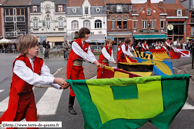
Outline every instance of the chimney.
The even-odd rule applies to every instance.
[[[182,0],[176,0],[176,4],[179,4],[181,1]]]
[[[164,6],[163,5],[163,1],[160,1],[159,4],[160,7]]]
[[[147,0],[147,3],[150,4],[151,2],[151,0]]]

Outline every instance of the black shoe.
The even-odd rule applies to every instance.
[[[73,96],[69,95],[69,102],[68,109],[70,114],[74,115],[78,114],[77,113],[73,108],[75,96]]]
[[[77,115],[77,112],[72,108],[74,107],[69,107],[69,113],[73,115]]]

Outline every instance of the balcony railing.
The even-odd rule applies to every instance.
[[[6,33],[6,37],[17,37],[21,35],[25,35],[27,33],[25,31],[21,31],[19,32],[4,32]]]

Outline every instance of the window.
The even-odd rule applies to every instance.
[[[110,29],[115,30],[116,28],[116,21],[114,20],[112,20],[112,26],[111,24],[112,28]]]
[[[122,12],[122,5],[117,5],[117,12]]]
[[[48,30],[50,27],[50,17],[47,17],[46,20]]]
[[[33,29],[38,29],[38,19],[36,18],[34,19],[33,20]]]
[[[24,9],[17,9],[17,15],[24,15]]]
[[[102,28],[102,21],[100,20],[96,20],[95,23],[95,28]]]
[[[131,12],[132,8],[132,5],[129,5],[129,9]]]
[[[137,29],[137,21],[133,21],[133,29]]]
[[[63,5],[58,5],[58,12],[63,12]]]
[[[83,23],[83,27],[90,28],[90,21],[89,20],[85,20]]]
[[[63,22],[63,18],[59,18],[58,21],[58,28],[64,28]]]
[[[177,10],[177,16],[182,16],[182,10]]]
[[[85,14],[88,14],[88,7],[85,7]]]
[[[151,9],[149,7],[147,10],[147,15],[151,15]]]
[[[142,21],[143,25],[142,23],[142,28],[145,29],[147,29],[147,21]]]
[[[161,21],[161,29],[164,29],[164,21]]]
[[[124,20],[123,23],[123,29],[127,29],[127,20]]]
[[[72,10],[73,13],[76,13],[77,11],[76,7],[75,9],[74,7]]]
[[[78,21],[72,21],[72,29],[78,29]]]
[[[96,12],[100,12],[100,8],[96,8]]]
[[[45,9],[46,9],[46,13],[50,13],[50,6],[48,4]]]
[[[13,9],[5,9],[6,14],[4,15],[13,15]]]
[[[155,20],[151,20],[151,29],[155,29]]]
[[[32,12],[36,13],[37,12],[38,12],[37,6],[32,6]]]
[[[122,22],[121,20],[117,20],[117,29],[122,29],[121,21]]]

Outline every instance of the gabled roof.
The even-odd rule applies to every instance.
[[[131,0],[106,0],[106,3],[111,4],[122,3],[123,4],[132,3]]]
[[[82,5],[84,2],[84,0],[68,0],[68,7],[73,6],[82,6]],[[93,6],[105,6],[105,1],[103,0],[88,0],[92,7]]]
[[[4,5],[2,6],[17,6],[22,5],[20,6],[25,5],[29,5],[31,1],[32,0],[8,0],[2,4]]]
[[[182,16],[186,16],[186,8],[184,7],[180,4],[174,4],[176,3],[172,4],[164,4],[164,6],[169,17],[170,16],[177,16],[177,14],[176,10],[180,9],[184,10],[182,12]]]
[[[67,4],[67,0],[48,0],[54,2],[56,5],[61,4]],[[41,5],[39,4],[45,1],[46,0],[31,0],[31,5]]]

